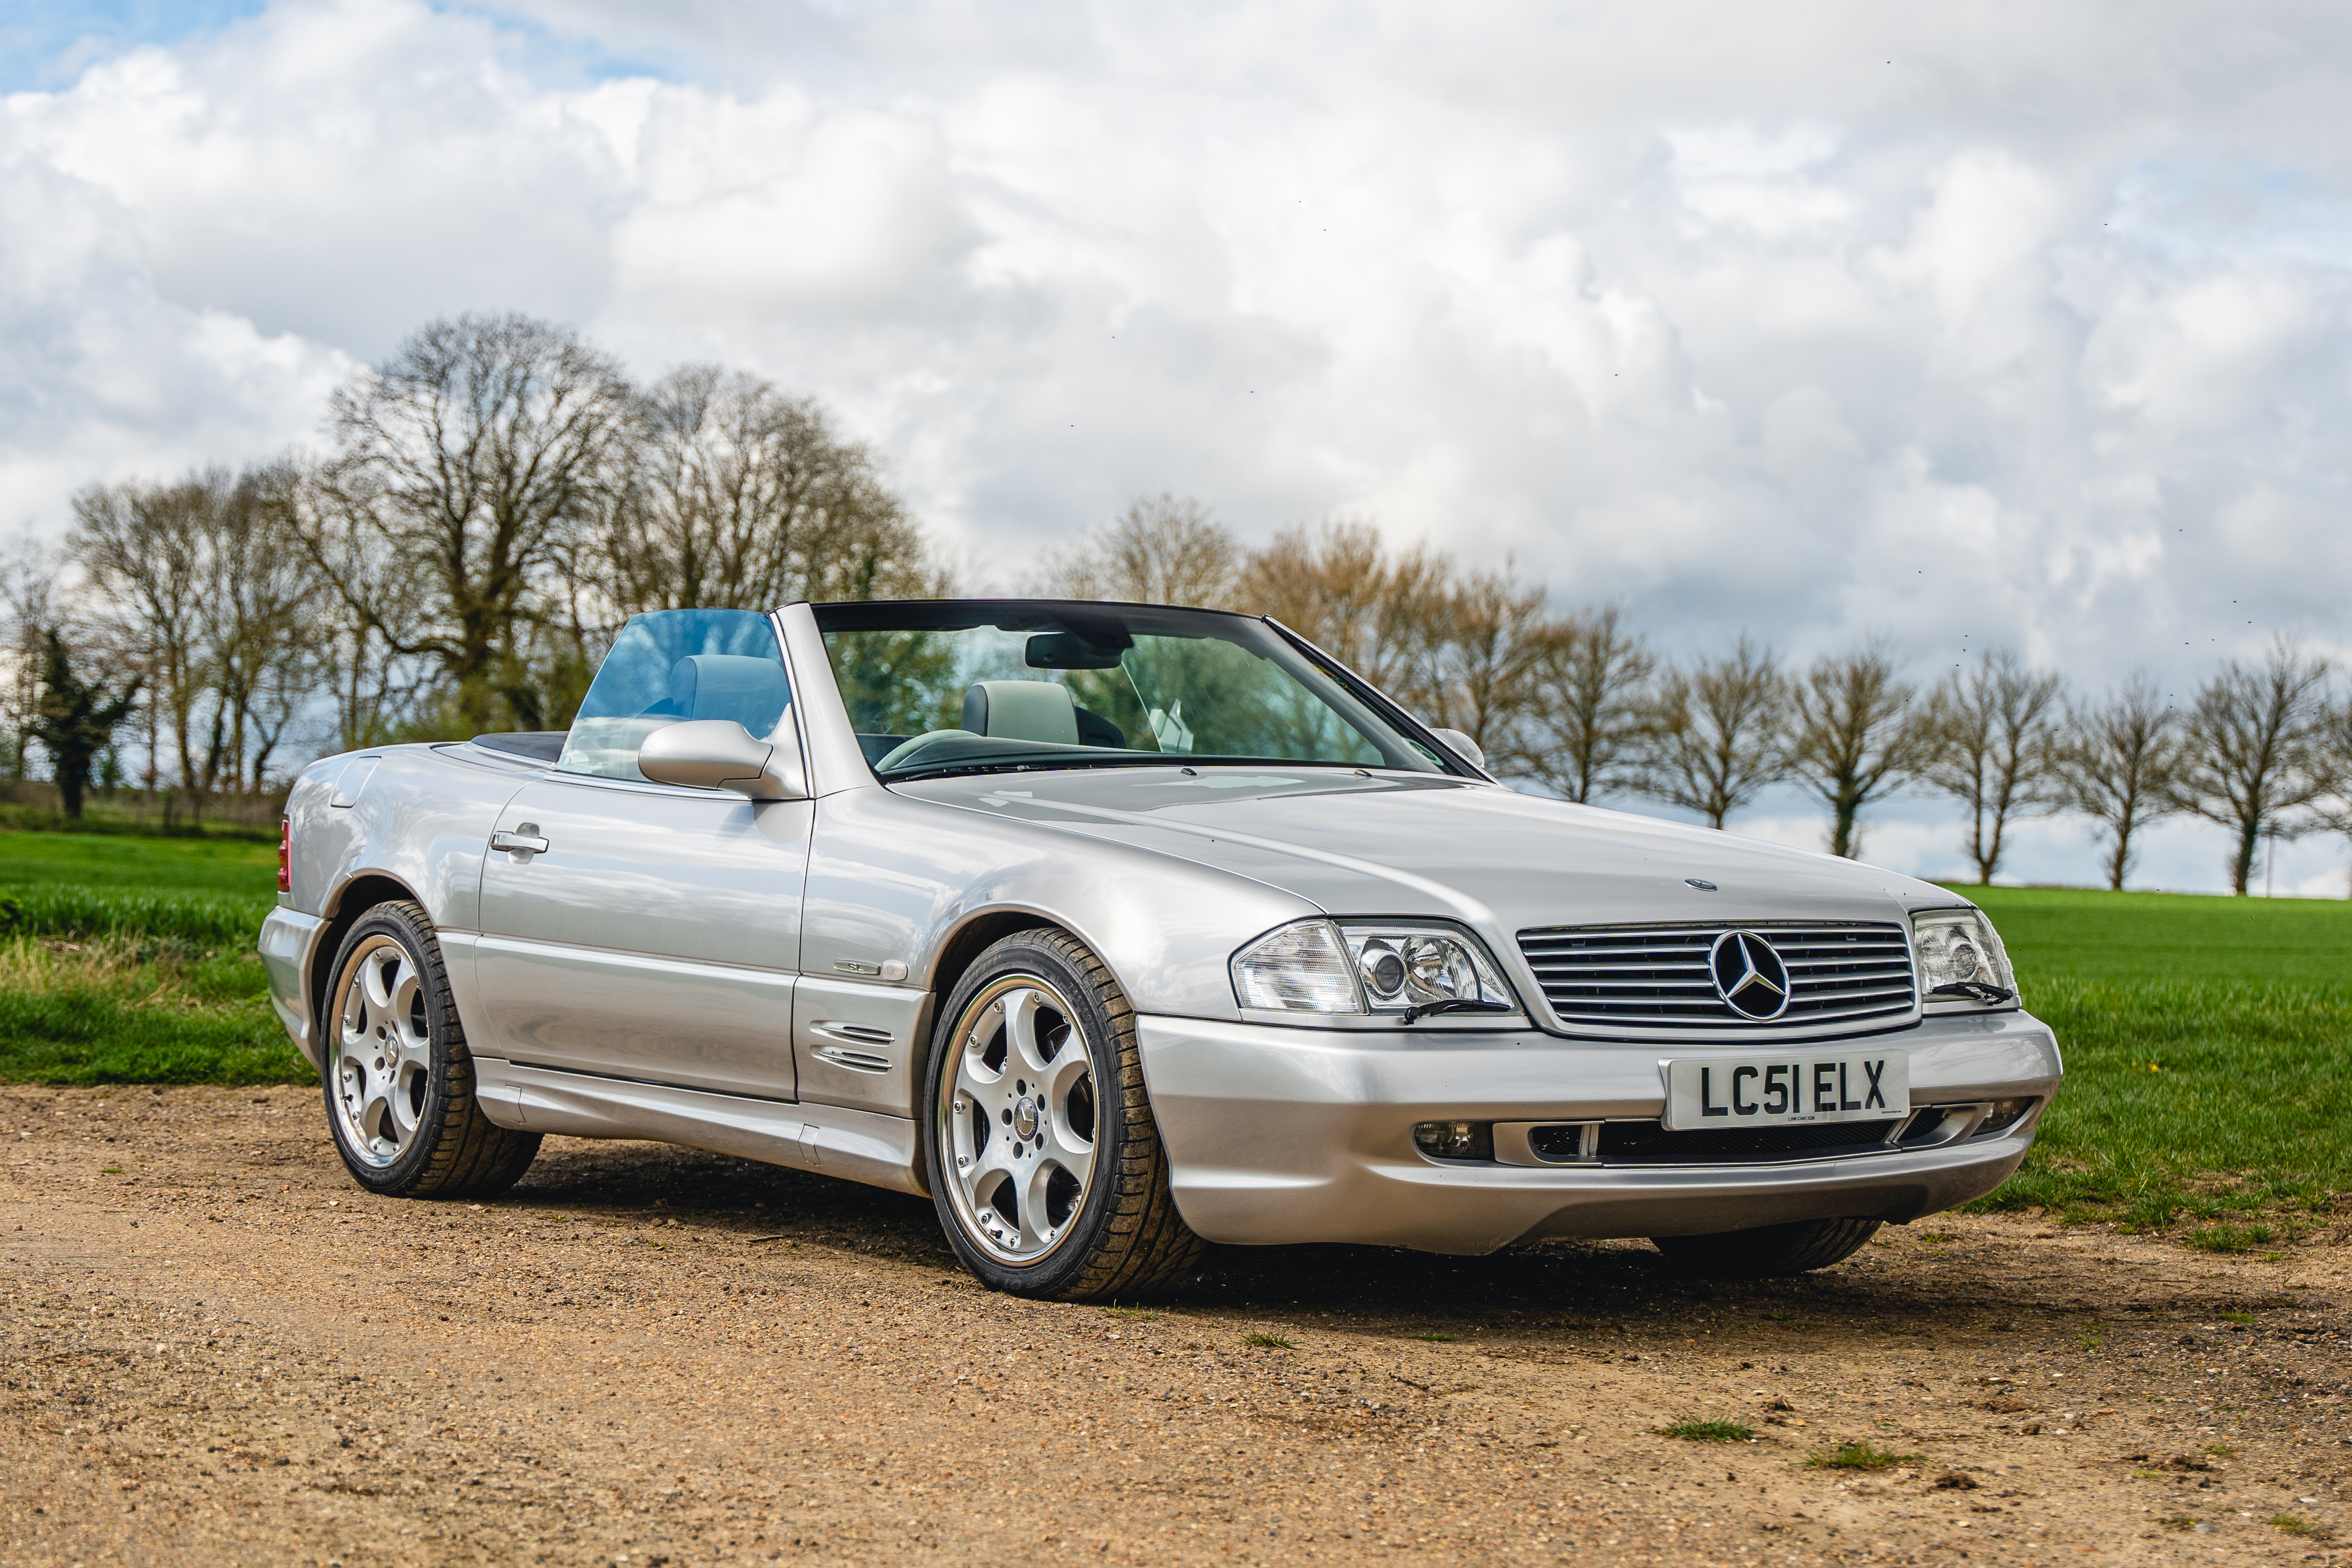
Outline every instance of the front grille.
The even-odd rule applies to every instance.
[[[1564,1024],[1711,1031],[1828,1028],[1840,1031],[1899,1021],[1912,1015],[1916,1001],[1909,947],[1902,925],[1874,923],[1724,925],[1696,926],[1620,926],[1538,929],[1520,932],[1519,945],[1554,1012]],[[1717,993],[1708,966],[1710,949],[1723,931],[1755,929],[1779,952],[1790,979],[1790,998],[1783,1013],[1769,1020],[1752,1019],[1734,1010]]]
[[[1599,1155],[1603,1164],[1738,1164],[1795,1160],[1837,1154],[1887,1150],[1885,1140],[1894,1120],[1748,1129],[1667,1130],[1655,1122],[1604,1122],[1600,1132]]]

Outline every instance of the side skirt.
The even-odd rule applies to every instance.
[[[515,1129],[592,1138],[635,1138],[662,1141],[845,1178],[918,1196],[926,1196],[915,1121],[836,1106],[759,1099],[528,1065],[500,1059],[476,1057],[478,1103],[492,1122]]]

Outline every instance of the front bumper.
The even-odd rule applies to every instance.
[[[1701,1053],[1777,1058],[1801,1054],[1804,1047],[1691,1048],[1567,1040],[1538,1033],[1341,1031],[1145,1016],[1137,1019],[1142,1068],[1171,1172],[1172,1196],[1188,1226],[1211,1241],[1246,1244],[1356,1242],[1469,1255],[1538,1238],[1696,1235],[1813,1218],[1872,1218],[1902,1223],[1990,1193],[2014,1172],[2032,1143],[2039,1112],[2007,1132],[1939,1146],[1758,1164],[1530,1166],[1430,1160],[1413,1145],[1412,1127],[1423,1121],[1568,1121],[1658,1118],[1665,1103],[1662,1061]],[[1833,1042],[1836,1050],[1897,1048],[1908,1055],[1912,1104],[2053,1095],[2063,1071],[2051,1030],[2030,1015],[2013,1011],[1930,1019],[1901,1033]]]

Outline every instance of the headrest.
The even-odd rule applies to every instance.
[[[998,680],[975,683],[965,696],[961,728],[986,737],[1076,745],[1079,738],[1074,701],[1065,686],[1046,681]]]
[[[664,705],[685,719],[733,719],[757,737],[768,737],[790,700],[785,671],[775,660],[750,655],[706,653],[679,658],[671,667],[667,702]]]

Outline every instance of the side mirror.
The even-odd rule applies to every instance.
[[[1430,733],[1460,757],[1482,771],[1486,768],[1483,750],[1465,733],[1454,728],[1432,728]]]
[[[754,738],[743,726],[732,720],[685,720],[653,731],[643,742],[637,759],[638,771],[656,782],[707,789],[729,789],[756,800],[804,800],[808,794],[797,755],[790,749]]]

